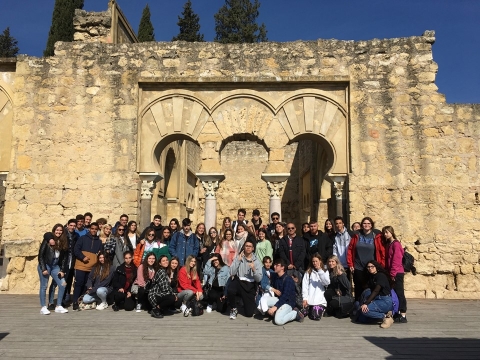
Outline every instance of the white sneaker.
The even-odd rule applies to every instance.
[[[185,304],[182,304],[180,308],[181,312],[184,313],[187,308]]]
[[[207,314],[208,313],[211,313],[212,311],[212,306],[210,305],[208,305],[206,309]]]
[[[50,313],[50,312],[47,308],[46,306],[43,306],[40,311],[40,314],[45,315],[49,315]]]
[[[68,313],[68,310],[64,308],[61,306],[56,306],[55,311],[55,313]]]
[[[141,304],[137,304],[136,308],[136,312],[138,313],[142,311],[142,307]]]
[[[103,310],[107,308],[108,308],[108,304],[107,303],[103,303],[103,302],[99,304],[96,308],[98,310]]]

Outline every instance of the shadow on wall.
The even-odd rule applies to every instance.
[[[477,359],[480,357],[480,339],[466,338],[428,338],[424,337],[420,338],[403,338],[401,339],[393,337],[363,337],[367,340],[378,347],[392,354],[386,357],[386,359]]]

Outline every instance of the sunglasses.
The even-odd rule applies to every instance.
[[[289,227],[286,229],[291,230],[295,230],[295,228],[293,227]]]
[[[124,228],[119,228],[118,231],[124,231]]]
[[[279,220],[279,217],[273,217],[272,220]]]
[[[149,236],[155,236],[155,234],[148,234],[147,236],[151,237]]]

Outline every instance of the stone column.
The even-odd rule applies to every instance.
[[[156,186],[156,183],[162,179],[163,179],[163,176],[157,173],[138,173],[141,180],[140,210],[140,224],[139,228],[143,228],[147,226],[151,223],[151,207],[153,192]]]
[[[269,219],[271,219],[271,214],[275,212],[280,213],[280,220],[282,220],[281,213],[281,199],[282,191],[285,185],[286,181],[289,177],[291,173],[262,173],[261,177],[267,184],[270,196],[269,207]]]
[[[206,231],[211,227],[217,227],[217,206],[216,192],[219,187],[220,182],[225,179],[224,173],[197,173],[196,175],[201,182],[205,192],[205,215],[204,220]]]
[[[328,174],[328,178],[331,182],[333,185],[335,193],[336,211],[336,216],[340,216],[344,217],[343,210],[343,205],[345,198],[344,194],[346,178],[346,175],[334,175]]]

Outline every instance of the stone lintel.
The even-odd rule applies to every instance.
[[[287,180],[290,176],[290,173],[262,173],[261,178],[266,182],[283,182]]]

